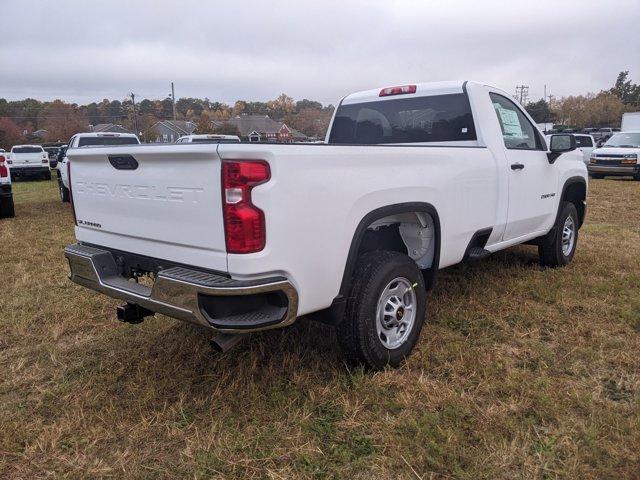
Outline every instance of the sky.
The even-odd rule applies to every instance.
[[[610,89],[619,71],[629,70],[633,81],[640,84],[640,0],[518,0],[504,1],[376,0],[270,1],[58,0],[0,0],[0,98],[51,100],[57,98],[78,103],[124,98],[132,91],[140,98],[166,98],[173,80],[177,97],[197,97],[234,104],[236,100],[266,101],[284,92],[296,99],[306,98],[336,104],[341,97],[353,91],[417,82],[447,80],[478,80],[514,93],[516,85],[528,85],[531,100],[542,98],[545,84],[548,93],[558,97]]]

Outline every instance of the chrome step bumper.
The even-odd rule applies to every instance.
[[[291,283],[283,277],[275,277],[251,281],[241,281],[228,278],[223,276],[182,267],[174,267],[162,270],[158,273],[152,287],[133,282],[120,275],[115,259],[110,251],[81,244],[74,244],[66,247],[64,253],[69,263],[70,273],[69,277],[73,282],[111,297],[120,299],[168,316],[207,327],[215,331],[227,333],[242,333],[286,326],[292,324],[297,317],[298,301],[297,291]],[[207,305],[215,304],[216,298],[227,297],[242,297],[246,299],[269,296],[266,294],[277,294],[283,301],[276,305],[263,305],[254,310],[238,313],[228,312],[221,316],[212,317]]]

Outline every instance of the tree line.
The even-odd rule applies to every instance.
[[[525,107],[537,123],[548,122],[570,128],[603,127],[619,127],[623,113],[631,111],[640,111],[640,84],[633,83],[629,77],[629,71],[624,71],[619,73],[615,83],[610,89],[584,95],[569,96],[549,101],[545,99],[528,103]]]
[[[0,147],[7,149],[13,145],[30,141],[37,143],[44,142],[67,141],[73,134],[88,130],[90,125],[109,123],[120,125],[132,131],[137,131],[150,140],[156,137],[151,127],[159,121],[173,119],[173,103],[171,99],[143,99],[134,106],[131,99],[119,100],[104,100],[83,105],[57,100],[45,102],[30,98],[11,102],[0,97]],[[193,98],[181,98],[175,101],[175,120],[188,120],[197,123],[199,133],[226,133],[237,134],[237,130],[227,124],[215,129],[213,121],[221,123],[236,115],[247,114],[267,115],[311,137],[323,138],[334,109],[332,105],[324,106],[319,102],[306,99],[297,101],[283,93],[275,99],[266,102],[238,101],[232,106],[222,102]],[[33,133],[39,130],[46,130],[42,137],[35,138]]]
[[[146,141],[156,137],[151,127],[160,120],[173,118],[173,103],[171,98],[159,99],[143,99],[134,106],[131,99],[117,100],[104,100],[83,105],[57,100],[45,102],[30,98],[11,102],[0,97],[0,147],[7,149],[16,144],[31,141],[66,141],[75,133],[88,130],[90,125],[105,123],[119,124],[132,131],[138,130]],[[232,126],[224,125],[224,121],[236,115],[247,114],[267,115],[311,137],[323,138],[334,109],[332,105],[324,106],[319,102],[306,99],[297,101],[284,93],[275,99],[264,102],[238,100],[233,106],[206,98],[180,98],[175,102],[176,120],[191,120],[197,124],[199,133],[239,133]],[[640,111],[640,85],[632,82],[627,70],[619,73],[615,83],[610,89],[595,93],[531,102],[525,106],[536,122],[551,122],[573,128],[619,126],[622,114],[626,111]],[[46,129],[46,135],[34,139],[33,132]],[[214,127],[212,121],[223,123],[222,127]]]

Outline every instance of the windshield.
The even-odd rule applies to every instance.
[[[15,147],[12,149],[12,153],[22,154],[25,153],[43,153],[43,151],[42,147]]]
[[[98,137],[85,137],[79,139],[78,147],[89,146],[95,146],[118,145],[128,145],[139,144],[138,138],[134,137],[119,137],[102,136]]]
[[[639,148],[640,148],[640,133],[616,133],[609,139],[608,139],[604,145],[606,147]]]
[[[575,136],[576,142],[576,146],[580,148],[581,147],[593,147],[593,143],[590,136]]]

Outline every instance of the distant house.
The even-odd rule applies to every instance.
[[[186,135],[190,135],[194,133],[196,129],[196,124],[192,122],[188,121],[161,120],[148,129],[149,134],[145,137],[153,139],[157,142],[168,143],[173,143],[180,137]]]
[[[131,134],[132,132],[121,125],[117,125],[112,123],[105,123],[101,124],[97,124],[90,127],[90,131],[94,132],[113,133],[127,133]]]
[[[38,139],[43,139],[48,135],[48,131],[44,129],[38,129],[30,134],[31,137],[40,138]]]
[[[249,115],[243,114],[229,119],[226,123],[235,126],[238,130],[243,138],[253,142],[257,142],[261,141],[285,143],[306,140],[308,137],[302,133],[286,125],[285,123],[276,121],[265,115]]]

